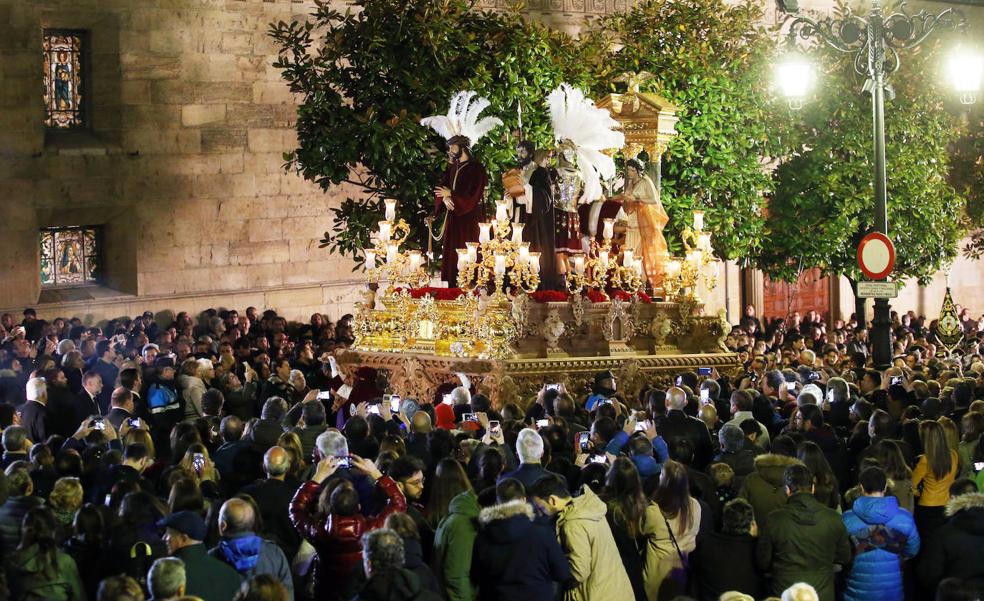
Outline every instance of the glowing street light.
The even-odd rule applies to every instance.
[[[783,95],[787,100],[791,109],[797,110],[802,108],[804,99],[812,87],[814,76],[813,66],[804,56],[797,52],[791,52],[786,55],[776,68],[776,83]]]
[[[954,50],[948,58],[947,65],[947,72],[952,86],[959,95],[962,104],[974,104],[984,78],[984,56],[965,46],[960,46]]]

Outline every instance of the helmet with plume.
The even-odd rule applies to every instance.
[[[503,122],[495,117],[489,117],[479,118],[482,112],[490,105],[490,101],[483,97],[479,97],[475,91],[459,91],[452,97],[449,109],[447,114],[428,117],[421,120],[420,124],[429,127],[447,140],[449,144],[458,144],[465,147],[469,147],[496,127],[500,126]]]
[[[578,169],[584,182],[583,202],[595,201],[603,196],[602,181],[615,178],[616,170],[614,160],[601,151],[621,148],[624,144],[624,135],[617,129],[619,125],[606,109],[599,108],[578,89],[565,83],[556,88],[547,98],[555,139],[560,142],[561,147],[573,147],[576,153]]]

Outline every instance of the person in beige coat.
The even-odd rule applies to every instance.
[[[647,601],[660,601],[674,598],[685,593],[689,567],[688,556],[696,547],[696,539],[701,519],[701,506],[690,494],[686,467],[672,460],[665,463],[661,471],[659,486],[654,494],[655,500],[647,509],[647,531],[648,544],[644,573]]]
[[[554,474],[549,474],[537,480],[528,492],[536,504],[546,515],[556,518],[556,528],[558,536],[571,568],[572,581],[564,593],[564,601],[634,601],[633,589],[623,566],[611,531],[606,519],[607,505],[586,486],[582,488],[582,495],[572,498],[563,479]]]

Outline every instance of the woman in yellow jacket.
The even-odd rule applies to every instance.
[[[928,540],[931,533],[945,521],[944,509],[950,498],[949,488],[956,478],[959,470],[958,454],[948,446],[944,427],[936,421],[928,420],[920,423],[919,432],[924,454],[919,456],[912,475],[913,494],[916,498],[915,517],[921,540]]]

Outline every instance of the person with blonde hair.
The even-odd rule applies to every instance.
[[[76,511],[82,506],[84,493],[79,479],[72,477],[64,477],[57,479],[48,498],[48,503],[59,526],[59,540],[65,540],[69,535]]]
[[[799,582],[793,585],[783,591],[781,598],[782,601],[819,601],[819,596],[814,587],[806,583]]]
[[[919,456],[912,475],[913,494],[916,498],[915,517],[921,540],[928,540],[930,534],[945,522],[944,509],[950,498],[949,490],[959,471],[959,458],[957,452],[950,447],[944,426],[937,421],[927,420],[919,423],[919,434],[924,453]]]
[[[210,457],[207,449],[204,444],[196,443],[189,446],[183,457],[179,463],[179,466],[194,474],[196,478],[199,482],[211,481],[217,484],[220,478],[218,471]]]

